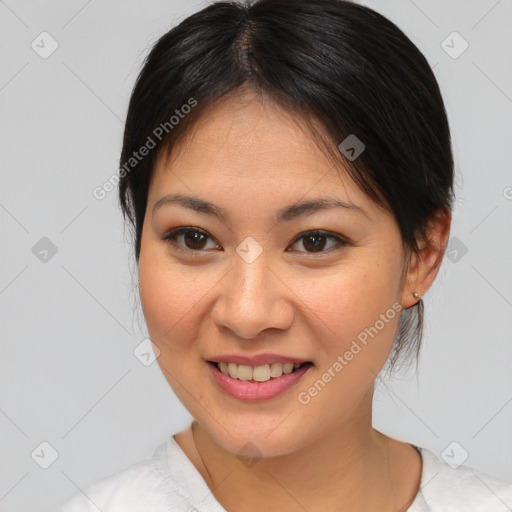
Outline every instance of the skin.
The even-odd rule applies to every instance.
[[[421,457],[411,446],[381,434],[372,427],[372,399],[375,379],[390,354],[399,324],[399,314],[389,320],[373,339],[306,405],[299,402],[297,394],[308,390],[349,348],[353,340],[397,303],[406,308],[415,304],[414,291],[424,295],[434,279],[449,234],[450,214],[441,213],[432,221],[429,246],[420,242],[421,252],[408,258],[394,216],[374,203],[348,177],[342,169],[336,169],[294,117],[266,99],[247,94],[217,103],[172,150],[171,156],[160,155],[151,182],[142,234],[139,267],[140,298],[151,339],[161,352],[157,362],[178,397],[196,420],[193,434],[189,427],[174,438],[201,474],[216,498],[228,512],[261,511],[271,504],[274,511],[329,510],[386,511],[405,510],[418,492],[421,473]],[[226,395],[216,384],[205,361],[219,354],[257,354],[269,352],[289,355],[315,364],[296,386],[275,398],[260,402],[245,402]],[[307,213],[291,220],[276,223],[273,216],[277,210],[300,201],[326,197],[335,198],[360,208],[331,208]],[[178,194],[204,199],[227,211],[230,219],[222,219],[171,202],[153,211],[155,203],[168,194]],[[188,249],[183,235],[173,243],[160,238],[179,226],[198,227],[209,234],[203,249]],[[264,251],[250,264],[236,253],[236,248],[248,235],[254,238]],[[324,252],[312,252],[311,239],[298,236],[319,228],[347,242],[327,238]],[[243,463],[238,455],[259,457],[253,465]]]

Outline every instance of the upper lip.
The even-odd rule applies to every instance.
[[[257,366],[275,363],[301,363],[308,362],[308,360],[298,357],[288,356],[280,354],[264,353],[250,356],[235,354],[226,354],[214,356],[207,359],[208,361],[240,364],[242,365]]]

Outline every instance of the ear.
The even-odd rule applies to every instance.
[[[402,304],[405,309],[415,304],[419,299],[414,296],[415,291],[422,297],[423,297],[432,284],[440,268],[448,240],[450,231],[451,219],[451,212],[443,209],[436,212],[434,216],[428,224],[425,236],[418,240],[418,252],[412,252],[402,293]]]

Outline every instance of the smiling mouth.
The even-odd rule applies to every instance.
[[[212,361],[207,362],[214,366],[224,374],[234,379],[243,381],[264,382],[281,377],[288,374],[293,373],[300,368],[307,366],[312,366],[312,362],[294,363],[283,363],[277,362],[269,364],[254,366],[233,363],[229,363]]]

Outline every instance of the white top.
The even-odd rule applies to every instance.
[[[159,445],[152,456],[126,469],[116,473],[87,487],[53,512],[142,512],[226,512],[213,496],[201,475],[172,436],[169,440]],[[425,448],[419,448],[423,462],[420,490],[407,512],[509,512],[512,508],[512,484],[501,481],[475,470],[462,466],[457,469],[453,469]]]

